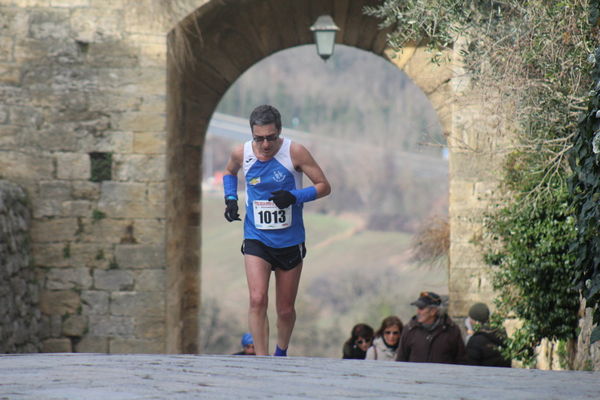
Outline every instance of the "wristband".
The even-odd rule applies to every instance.
[[[232,199],[238,200],[237,191],[237,176],[236,176],[229,174],[225,174],[227,175],[223,175],[223,182],[224,192],[225,198],[229,200]]]
[[[296,197],[296,204],[301,204],[306,202],[315,200],[317,196],[317,191],[315,187],[314,186],[310,186],[302,189],[294,189],[289,192]]]

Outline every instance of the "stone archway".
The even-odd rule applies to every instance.
[[[314,0],[292,0],[264,1],[251,0],[236,2],[209,1],[180,22],[179,29],[170,32],[167,73],[167,237],[167,329],[166,346],[167,352],[196,353],[198,348],[200,293],[200,279],[201,169],[204,137],[211,117],[219,101],[231,84],[247,69],[258,61],[280,50],[313,42],[312,35],[308,28],[320,14],[330,14],[340,28],[336,42],[368,51],[389,59],[405,72],[428,96],[447,135],[452,136],[453,126],[453,72],[449,66],[439,66],[429,63],[429,54],[420,46],[408,47],[402,54],[395,54],[386,47],[386,32],[378,30],[378,21],[362,14],[362,8],[374,2],[366,0],[355,1],[343,0],[320,1]],[[177,48],[185,48],[189,57],[182,57]],[[449,275],[450,290],[452,295],[452,281]]]

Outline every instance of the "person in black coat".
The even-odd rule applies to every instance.
[[[469,315],[470,323],[473,328],[473,333],[468,339],[466,346],[467,359],[467,363],[471,365],[499,367],[511,367],[511,360],[507,359],[501,354],[500,350],[504,345],[505,332],[491,328],[488,324],[490,312],[488,307],[483,303],[476,303],[469,309]]]

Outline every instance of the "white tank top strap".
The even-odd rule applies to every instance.
[[[287,138],[283,138],[284,140],[280,149],[275,157],[279,163],[281,163],[294,177],[297,189],[302,188],[302,173],[295,170],[291,154],[291,147],[292,141]]]
[[[242,163],[244,175],[246,175],[247,172],[257,160],[252,148],[252,140],[251,140],[244,143],[243,154],[243,158]]]

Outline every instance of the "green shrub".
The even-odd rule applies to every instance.
[[[505,318],[515,317],[523,321],[523,325],[508,341],[507,352],[510,357],[521,361],[530,366],[534,360],[534,349],[543,338],[565,340],[575,337],[578,319],[579,293],[576,286],[581,274],[574,262],[576,256],[568,250],[576,237],[575,220],[570,214],[569,195],[565,186],[555,189],[546,196],[534,202],[527,199],[506,206],[488,219],[487,230],[500,245],[498,251],[488,253],[486,259],[492,266],[492,283],[499,296],[495,300],[498,314]]]
[[[595,64],[592,74],[592,90],[586,115],[582,118],[577,133],[574,137],[573,144],[570,154],[570,164],[573,171],[569,186],[570,192],[573,197],[573,204],[576,218],[577,236],[571,249],[576,256],[575,263],[576,267],[581,270],[581,276],[578,287],[581,289],[586,300],[586,306],[593,309],[593,321],[596,325],[591,336],[592,344],[600,339],[600,120],[598,110],[600,110],[600,48],[597,48],[594,57]]]

